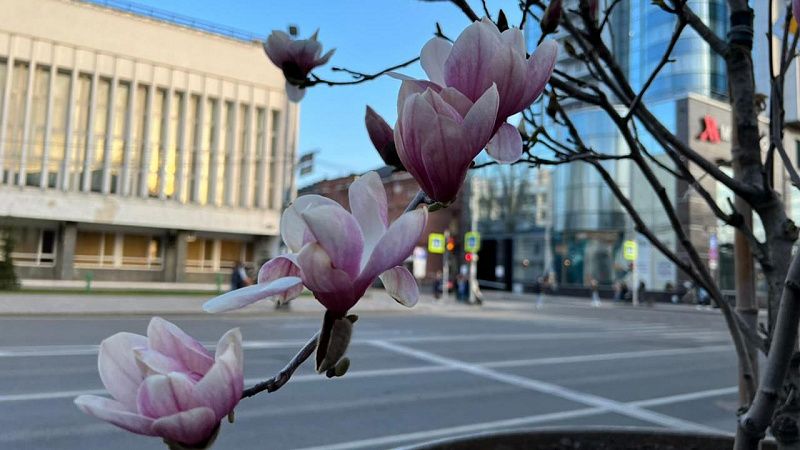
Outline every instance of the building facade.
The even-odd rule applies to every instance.
[[[491,279],[499,289],[513,289],[518,281],[549,275],[560,288],[587,289],[593,279],[606,288],[619,281],[631,282],[631,264],[623,258],[623,241],[636,240],[638,244],[637,271],[648,290],[664,290],[679,285],[685,278],[675,266],[633,230],[633,223],[595,169],[587,164],[573,163],[554,167],[549,182],[541,184],[541,171],[527,168],[526,184],[545,186],[550,198],[545,204],[530,195],[524,208],[517,207],[511,191],[487,185],[503,183],[504,174],[487,174],[476,195],[484,198],[480,212],[480,231],[503,241],[492,257],[479,259],[479,279]],[[693,31],[685,31],[673,49],[672,62],[664,67],[644,96],[649,108],[678,138],[724,170],[730,170],[731,147],[730,142],[731,126],[724,61]],[[605,38],[635,90],[640,89],[667,49],[676,18],[645,0],[616,2]],[[733,289],[732,228],[721,225],[703,199],[689,185],[653,164],[653,169],[676,208],[684,229],[724,289]],[[605,167],[657,237],[685,258],[658,198],[639,170],[629,160],[603,161]],[[604,110],[575,101],[562,100],[561,104],[567,110],[587,145],[601,153],[623,155],[630,151]],[[725,0],[689,0],[690,6],[710,28],[724,37],[729,23]],[[797,98],[791,96],[800,84],[796,69],[787,76],[788,120],[785,143],[796,166],[800,156],[800,141],[791,123],[796,120]],[[786,201],[793,216],[800,214],[800,197],[776,163],[774,186]],[[720,208],[727,211],[730,191],[691,165],[704,188],[715,197]],[[559,52],[558,68],[574,77],[594,83],[584,65],[566,52]],[[669,167],[670,161],[658,143],[640,125],[639,138],[652,156]],[[568,139],[568,132],[541,115],[549,131],[564,142]],[[540,38],[538,26],[525,29],[529,49],[533,49]],[[767,67],[765,44],[756,50],[756,67]],[[550,212],[546,220],[538,221],[534,213],[526,214],[525,209]],[[551,37],[564,44],[571,38],[561,30]],[[766,2],[756,9],[756,23],[762,23]],[[577,8],[578,0],[564,1],[564,11]],[[525,244],[526,239],[545,243],[544,248]],[[543,261],[541,269],[528,270],[533,261]],[[503,208],[521,212],[503,215],[494,212]],[[765,117],[760,124],[766,135],[768,123]],[[535,150],[545,157],[553,157],[545,150]],[[754,221],[755,233],[760,233],[758,221]],[[607,2],[601,2],[599,11],[604,11]],[[764,139],[764,152],[769,142]]]
[[[20,278],[68,280],[84,279],[154,282],[209,282],[230,271],[236,260],[254,265],[276,254],[279,245],[279,218],[282,207],[293,195],[299,109],[286,98],[282,73],[267,61],[258,38],[205,24],[201,28],[185,18],[151,10],[138,13],[132,5],[106,1],[104,7],[90,2],[63,0],[1,0],[4,11],[0,23],[0,223],[15,242],[14,260]]]

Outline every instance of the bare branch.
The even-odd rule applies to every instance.
[[[728,51],[728,44],[704,23],[692,10],[687,4],[685,0],[673,0],[674,12],[681,17],[700,37],[704,39],[713,50],[720,55],[725,55]]]
[[[323,84],[329,86],[342,86],[358,84],[378,78],[388,73],[404,67],[406,67],[418,61],[420,57],[415,57],[415,58],[399,64],[387,68],[376,73],[368,74],[340,67],[332,67],[331,70],[350,74],[355,80],[345,82],[326,80],[321,78],[311,73],[311,79],[301,84],[301,87],[309,87],[319,84]]]
[[[241,399],[250,397],[265,391],[270,393],[276,391],[288,382],[293,374],[299,366],[313,354],[316,348],[319,337],[319,332],[317,332],[301,349],[278,374],[271,378],[261,382],[243,391]]]

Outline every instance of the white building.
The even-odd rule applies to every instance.
[[[294,195],[294,162],[298,131],[299,108],[286,100],[281,72],[267,60],[257,37],[172,15],[112,1],[110,7],[69,0],[0,0],[0,189],[0,224],[10,230],[16,241],[14,260],[21,278],[80,280],[89,274],[96,280],[207,282],[216,279],[216,273],[228,273],[235,260],[255,264],[274,255],[278,245],[278,226],[282,204]]]

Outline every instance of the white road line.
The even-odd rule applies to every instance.
[[[325,449],[338,450],[344,450],[385,446],[391,446],[412,441],[424,441],[454,436],[462,434],[470,434],[502,428],[508,428],[526,426],[555,421],[597,415],[610,412],[604,408],[594,407],[561,412],[535,415],[511,419],[485,422],[467,425],[415,432],[398,434],[316,447],[309,447],[299,450],[321,450]],[[690,393],[656,398],[628,403],[635,406],[658,406],[711,397],[726,395],[737,392],[737,387],[720,388]]]
[[[724,433],[714,428],[647,410],[640,407],[619,402],[591,394],[581,392],[543,381],[500,372],[481,366],[388,342],[375,340],[372,344],[377,347],[437,364],[452,367],[464,372],[485,378],[517,386],[521,388],[555,396],[578,403],[593,407],[598,407],[616,413],[669,428],[715,433]]]
[[[516,360],[505,360],[474,363],[477,365],[489,368],[502,368],[604,361],[652,357],[706,353],[729,350],[730,346],[706,346],[694,348],[680,348],[600,354],[592,354],[557,357],[550,357]],[[411,375],[452,371],[460,370],[457,367],[438,365],[350,371],[341,380]],[[19,394],[0,394],[0,403],[9,402],[47,400],[75,397],[84,394],[102,395],[105,391],[101,389],[92,390],[77,390]],[[325,381],[327,378],[314,374],[293,375],[291,383]],[[245,384],[251,385],[263,380],[257,379],[248,379]]]
[[[398,434],[348,442],[338,444],[309,447],[298,450],[344,450],[366,448],[378,448],[404,442],[416,440],[428,440],[462,434],[479,432],[493,429],[532,425],[539,423],[589,416],[604,412],[603,408],[585,408],[576,410],[561,412],[536,415],[511,419],[488,422],[423,431]]]
[[[446,342],[496,341],[585,339],[590,338],[628,336],[633,333],[638,334],[658,334],[665,331],[661,328],[657,327],[638,328],[627,328],[604,331],[592,331],[525,333],[440,335],[418,336],[400,336],[381,339],[388,342],[415,343]],[[99,346],[91,343],[91,345],[69,345],[0,347],[0,358],[17,357],[79,356],[96,354]],[[269,341],[255,340],[243,341],[243,348],[252,350],[265,349],[294,348],[305,344],[306,340],[273,340]],[[369,344],[373,339],[357,339],[352,340],[354,344]],[[205,342],[206,347],[213,348],[217,343]],[[691,332],[687,331],[686,337],[691,337]]]

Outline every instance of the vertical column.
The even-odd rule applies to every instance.
[[[172,118],[172,104],[174,92],[173,80],[174,78],[174,73],[171,69],[169,84],[165,97],[162,112],[161,145],[160,153],[163,157],[164,163],[159,164],[159,170],[158,174],[159,182],[159,199],[166,199],[167,161],[169,161],[168,152],[172,151],[170,143],[171,139],[172,125],[171,116]]]
[[[242,187],[243,197],[240,204],[244,207],[252,207],[254,200],[252,197],[253,190],[252,185],[254,181],[254,172],[255,136],[256,132],[255,127],[255,121],[256,114],[254,100],[254,89],[251,85],[250,90],[251,93],[249,105],[245,119],[245,141],[244,145],[245,155],[243,155],[245,163],[244,167],[245,173],[242,179]]]
[[[223,82],[219,80],[219,89],[217,102],[213,111],[212,122],[212,129],[215,131],[211,138],[211,146],[210,150],[211,154],[210,162],[209,179],[208,203],[216,205],[216,200],[218,195],[218,191],[223,188],[218,183],[220,168],[220,159],[221,155],[220,144],[221,127],[223,126],[222,116],[225,103],[223,96]]]
[[[73,140],[73,135],[75,104],[75,96],[76,86],[78,82],[77,57],[77,50],[73,49],[73,60],[70,84],[69,87],[65,136],[65,144],[64,159],[61,165],[61,190],[66,191],[69,189],[70,175],[70,166],[73,156],[74,143]]]
[[[202,183],[202,175],[205,155],[203,151],[203,146],[205,139],[204,133],[205,131],[205,120],[207,97],[205,79],[204,81],[202,94],[199,99],[199,103],[197,106],[196,126],[194,132],[194,141],[192,144],[194,154],[193,161],[194,169],[192,175],[193,176],[192,183],[191,201],[200,202],[200,195]]]
[[[106,133],[104,147],[104,155],[102,171],[102,183],[101,188],[103,194],[109,194],[111,182],[111,165],[113,158],[112,154],[116,129],[115,125],[116,117],[116,92],[118,83],[117,64],[117,58],[115,58],[114,65],[114,69],[111,81],[110,80],[109,96],[106,119]]]
[[[188,160],[188,151],[186,140],[187,115],[189,98],[191,94],[187,84],[187,87],[183,94],[181,101],[181,110],[179,118],[177,142],[178,150],[179,154],[176,178],[176,188],[175,197],[178,201],[183,202],[183,197],[186,191],[186,174],[188,170],[187,164]]]
[[[291,107],[291,116],[292,120],[287,132],[291,139],[290,143],[288,144],[289,158],[287,162],[289,182],[287,188],[286,201],[287,203],[291,201],[296,197],[297,191],[296,179],[297,175],[296,165],[297,157],[297,145],[299,133],[300,111],[298,104],[293,104]]]
[[[236,99],[232,104],[232,112],[229,118],[232,121],[228,127],[229,132],[226,134],[227,168],[225,182],[225,204],[228,206],[235,206],[236,198],[236,190],[238,186],[237,182],[238,178],[236,174],[238,165],[238,119],[240,104],[238,98],[238,87],[237,85],[236,95]]]
[[[129,87],[128,103],[126,111],[124,137],[123,162],[119,184],[121,187],[121,195],[126,196],[131,195],[131,162],[134,151],[138,151],[134,148],[133,137],[133,131],[135,124],[135,108],[138,85],[137,87],[136,64],[134,60],[134,74]]]
[[[142,152],[140,163],[139,184],[139,189],[138,196],[147,198],[149,188],[148,181],[152,150],[151,134],[152,122],[152,106],[155,93],[155,88],[154,77],[151,77],[151,82],[147,90],[147,96],[145,106],[145,121],[142,133],[142,142],[141,146]]]
[[[55,279],[66,280],[71,280],[74,276],[74,259],[77,234],[77,224],[73,222],[64,222],[61,227],[56,254],[55,275]]]
[[[35,42],[32,42],[28,69],[28,75],[25,100],[24,109],[24,116],[22,142],[19,166],[18,186],[26,186],[27,160],[27,155],[32,141],[31,132],[31,128],[32,114],[31,114],[34,85],[34,78],[36,70],[35,55]]]
[[[266,195],[266,174],[267,167],[268,139],[267,141],[268,134],[267,127],[269,120],[269,109],[267,107],[262,109],[263,113],[260,118],[256,115],[257,142],[256,143],[257,160],[256,171],[256,182],[255,191],[256,193],[255,206],[259,208],[264,208],[267,206]],[[258,130],[260,130],[260,137],[259,137]]]
[[[83,164],[83,174],[81,188],[82,192],[89,192],[91,189],[91,176],[92,162],[94,157],[95,123],[97,96],[99,82],[97,68],[97,56],[95,53],[95,65],[91,81],[89,104],[88,125],[86,135],[86,145]]]
[[[273,123],[273,116],[271,106],[271,93],[268,93],[267,102],[265,106],[264,141],[264,153],[262,157],[264,167],[261,173],[263,178],[262,182],[262,186],[259,191],[262,195],[263,200],[259,205],[260,208],[265,208],[269,206],[273,206],[272,199],[269,199],[270,191],[270,184],[274,182],[271,176],[273,145],[273,137],[272,133]]]
[[[49,162],[52,134],[53,96],[54,98],[55,82],[57,74],[55,61],[55,45],[51,44],[51,60],[48,90],[46,104],[45,126],[40,184],[40,188],[44,189],[48,187],[49,173]]]
[[[8,139],[7,131],[9,103],[11,94],[11,90],[14,71],[14,37],[12,34],[9,38],[7,65],[7,74],[4,87],[4,94],[0,111],[0,184],[6,181],[5,176],[4,164],[6,144]]]
[[[287,98],[283,105],[283,109],[279,113],[278,139],[275,140],[278,147],[276,154],[275,169],[276,178],[274,181],[273,204],[277,210],[282,210],[284,205],[284,183],[285,165],[290,153],[286,137],[286,130],[288,122],[289,111],[289,103]]]

